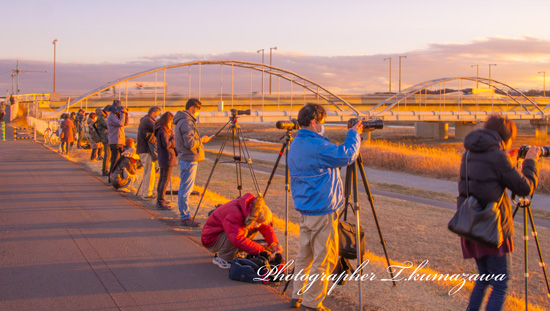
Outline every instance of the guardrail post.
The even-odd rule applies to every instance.
[[[3,120],[1,123],[2,137],[2,141],[5,141],[6,140],[5,135],[6,137],[5,123]]]
[[[33,141],[36,142],[36,124],[33,124]]]

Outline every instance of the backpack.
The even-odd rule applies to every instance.
[[[236,258],[232,263],[229,273],[229,279],[251,283],[259,283],[261,282],[268,283],[273,280],[274,276],[283,272],[281,269],[284,269],[284,262],[281,253],[275,253],[271,261],[260,255],[255,256],[249,255],[245,258]],[[278,269],[276,273],[270,274],[267,280],[263,280],[265,276],[269,274],[273,267],[277,267]]]

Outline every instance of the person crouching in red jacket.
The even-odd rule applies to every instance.
[[[257,255],[263,252],[271,253],[274,252],[282,252],[282,246],[279,245],[277,238],[271,225],[272,215],[263,198],[256,198],[252,193],[247,193],[241,197],[231,201],[217,208],[208,218],[202,230],[201,239],[203,246],[215,254],[212,262],[221,268],[225,269],[229,269],[232,261],[238,251],[243,251],[252,255]],[[269,246],[266,248],[252,240],[259,231]]]

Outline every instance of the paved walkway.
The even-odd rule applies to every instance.
[[[100,180],[61,156],[32,141],[0,142],[0,310],[288,310],[288,301],[271,287],[237,282],[228,279],[227,272],[211,265],[211,255],[193,239],[171,229],[147,210],[114,191]]]

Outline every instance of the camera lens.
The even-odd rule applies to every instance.
[[[375,119],[377,120],[373,120],[363,121],[363,126],[364,130],[370,130],[383,129],[383,120],[379,119]]]
[[[278,121],[276,122],[276,126],[278,129],[289,130],[294,130],[299,129],[299,126],[296,119],[292,119],[291,121]]]

